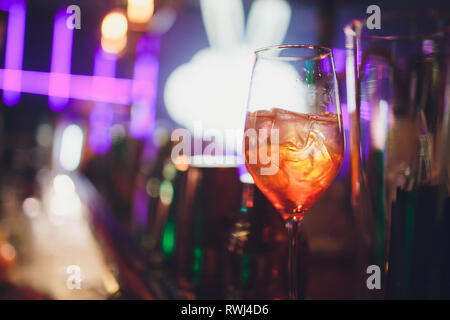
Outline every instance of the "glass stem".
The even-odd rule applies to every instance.
[[[298,300],[298,282],[297,275],[298,271],[297,258],[297,241],[298,236],[297,235],[301,220],[295,217],[293,217],[286,220],[286,226],[288,233],[288,271],[289,279],[288,277],[289,285],[289,300]]]

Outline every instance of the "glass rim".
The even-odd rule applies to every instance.
[[[263,47],[256,50],[254,52],[257,58],[272,60],[285,61],[300,61],[317,60],[321,60],[332,56],[332,49],[327,47],[318,45],[302,44],[282,44],[284,45],[279,45]],[[315,53],[314,55],[302,57],[300,56],[284,56],[286,57],[278,56],[269,56],[262,54],[266,52],[271,52],[275,50],[281,50],[283,49],[305,49],[310,50]],[[312,51],[316,49],[316,52]]]

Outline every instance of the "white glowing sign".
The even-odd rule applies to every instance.
[[[173,120],[191,130],[200,122],[205,130],[215,129],[217,130],[234,129],[238,130],[243,128],[247,100],[253,61],[253,53],[256,48],[280,44],[283,40],[287,32],[291,17],[291,8],[285,0],[257,0],[252,4],[246,27],[242,0],[219,1],[215,0],[200,0],[202,15],[207,34],[211,47],[199,51],[189,63],[179,66],[168,78],[164,92],[164,98],[167,111]]]
[[[81,128],[75,124],[71,124],[65,128],[62,135],[61,144],[61,148],[59,158],[60,164],[63,169],[70,171],[76,170],[80,162],[82,149],[83,145],[83,132]]]

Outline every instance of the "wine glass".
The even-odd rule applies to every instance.
[[[342,163],[344,151],[344,139],[337,80],[331,49],[312,45],[280,45],[257,50],[251,80],[244,136],[244,154],[246,166],[256,185],[271,202],[284,219],[288,234],[289,245],[288,256],[289,288],[289,299],[297,299],[297,275],[296,246],[297,230],[305,214],[332,182],[336,176]]]

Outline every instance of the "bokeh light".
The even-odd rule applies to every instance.
[[[127,37],[128,23],[125,15],[119,12],[112,12],[107,15],[103,20],[101,28],[102,33],[102,37],[101,42],[103,50],[109,53],[118,53],[122,51],[125,47],[127,42]]]
[[[68,171],[76,170],[80,162],[84,136],[81,128],[78,125],[72,124],[65,128],[62,135],[61,146],[59,157],[60,164],[62,168]]]
[[[128,0],[127,13],[128,18],[130,22],[140,24],[144,24],[149,22],[154,12],[154,0]]]

